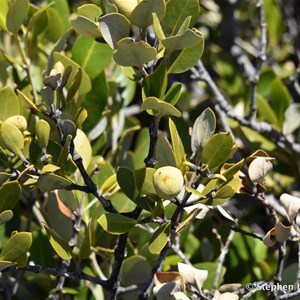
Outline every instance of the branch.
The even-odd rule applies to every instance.
[[[220,278],[222,269],[226,256],[228,253],[230,245],[233,239],[235,231],[231,230],[227,238],[225,245],[223,245],[221,238],[220,236],[221,251],[220,255],[218,259],[218,264],[217,266],[213,284],[211,290],[210,294],[213,295],[214,295],[219,283]]]
[[[208,85],[214,95],[217,102],[220,107],[226,114],[230,118],[237,121],[241,126],[245,126],[250,128],[258,132],[263,134],[268,133],[280,148],[288,148],[296,153],[300,153],[300,144],[293,143],[289,142],[285,136],[273,128],[269,123],[263,122],[255,122],[246,118],[235,113],[233,109],[229,104],[213,80],[203,64],[202,61],[199,61],[196,67],[192,69],[193,74],[192,78],[196,80],[203,81]]]
[[[249,113],[247,117],[250,121],[254,119],[255,117],[257,107],[256,104],[257,84],[258,84],[260,77],[260,71],[263,63],[266,59],[267,36],[266,24],[265,20],[264,11],[264,0],[257,0],[257,4],[256,5],[259,11],[259,17],[260,37],[261,35],[260,44],[260,48],[258,53],[257,62],[254,75],[251,79],[251,88],[250,105],[250,109]]]
[[[158,137],[159,127],[158,129],[159,121],[160,121],[158,117],[155,116],[151,116],[151,123],[149,127],[150,142],[149,151],[147,156],[144,161],[147,167],[153,167],[156,163],[156,146]]]

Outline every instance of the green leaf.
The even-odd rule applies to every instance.
[[[137,197],[139,194],[139,192],[136,185],[135,172],[125,167],[119,167],[117,171],[117,180],[119,185],[124,193],[129,199],[133,199]]]
[[[278,120],[276,115],[274,111],[268,102],[262,95],[258,94],[257,93],[256,102],[257,106],[257,110],[260,116],[263,117],[264,121],[268,122],[273,125],[277,126],[278,124]]]
[[[130,24],[127,18],[122,15],[123,14],[115,13],[111,13],[100,18],[99,23],[99,27],[102,35],[104,39],[107,43],[112,49],[116,49],[117,48],[117,44],[120,40],[129,36],[130,30]]]
[[[170,117],[169,122],[169,126],[172,143],[173,152],[174,154],[177,168],[180,168],[182,164],[185,160],[185,152],[183,144],[181,139],[178,133],[176,126]]]
[[[6,22],[6,26],[8,30],[12,33],[17,33],[22,24],[25,20],[29,9],[29,1],[27,0],[15,0],[10,7],[7,13]]]
[[[100,38],[102,36],[98,26],[97,22],[92,20],[87,17],[82,15],[78,15],[76,19],[72,20],[71,21],[73,27],[76,32],[86,37],[92,38],[92,39],[96,38]]]
[[[113,57],[116,63],[123,66],[136,66],[140,67],[144,64],[156,58],[156,50],[147,43],[143,41],[139,41],[137,42],[133,39],[128,37],[121,40],[117,43],[117,50],[114,52]]]
[[[234,164],[230,164],[230,167],[225,169],[223,170],[225,171],[221,171],[221,174],[228,180],[230,180],[242,167],[244,163],[244,159],[243,159],[238,162]]]
[[[0,15],[0,29],[8,30],[7,29],[6,24],[6,20],[7,14],[9,7],[7,0],[0,0],[0,8],[1,6]]]
[[[164,101],[173,105],[175,105],[178,101],[179,100],[182,93],[182,84],[179,82],[175,82],[171,87],[163,98]]]
[[[152,195],[156,194],[153,184],[153,175],[156,170],[153,168],[141,168],[143,169],[136,170],[135,173],[135,178],[137,187],[141,194],[146,195]]]
[[[137,0],[125,0],[127,1],[121,0],[113,0],[113,2],[117,7],[119,12],[129,19],[131,13],[136,6],[137,6],[138,2]]]
[[[187,48],[190,48],[200,43],[203,39],[203,38],[202,34],[198,31],[194,29],[195,30],[188,29],[187,31],[182,34],[169,37],[161,41],[163,46],[168,50],[179,50]]]
[[[65,178],[57,175],[55,174],[42,174],[39,178],[37,184],[41,191],[45,192],[46,191],[50,191],[58,189],[65,189],[71,187],[72,183],[72,182]]]
[[[92,150],[91,145],[87,136],[82,130],[78,129],[77,128],[75,139],[74,137],[74,142],[75,148],[80,156],[82,157],[84,167],[87,168],[91,160],[92,156]]]
[[[13,215],[13,212],[10,210],[4,210],[6,211],[2,211],[0,214],[0,225],[1,225],[7,222],[11,219],[12,219]]]
[[[48,227],[44,222],[42,225],[46,231],[49,241],[51,245],[54,250],[59,256],[60,257],[65,260],[70,260],[72,257],[72,250],[68,244],[53,230]]]
[[[201,154],[201,162],[207,165],[212,172],[214,171],[212,170],[220,166],[231,156],[232,150],[234,143],[232,136],[230,133],[219,133],[212,136],[205,145]]]
[[[103,111],[107,102],[108,92],[108,86],[105,74],[103,71],[99,76],[92,81],[92,90],[86,95],[82,105],[87,109],[88,116],[87,120],[84,122],[83,127],[84,131],[88,132],[99,122],[102,116]]]
[[[4,121],[11,116],[18,115],[20,115],[20,107],[18,99],[11,86],[7,86],[5,87],[0,89],[1,108],[0,113],[0,120]]]
[[[157,38],[157,39],[161,40],[165,39],[165,35],[161,26],[161,24],[158,17],[155,13],[152,13],[153,23],[153,30],[154,28],[155,35]]]
[[[12,174],[4,172],[0,172],[0,187],[9,177],[10,179],[11,175]]]
[[[171,166],[176,167],[176,162],[174,154],[171,146],[169,142],[165,136],[162,132],[159,132],[157,143],[156,153],[156,157],[158,162],[160,166]]]
[[[50,131],[50,126],[48,122],[42,119],[40,119],[36,122],[35,126],[35,130],[39,145],[41,148],[46,147],[47,147],[49,141]]]
[[[291,101],[291,97],[287,88],[281,80],[280,78],[276,78],[272,81],[271,88],[271,96],[270,94],[271,100],[271,105],[276,114],[279,123],[281,127],[284,121],[284,114],[286,110],[289,106]]]
[[[152,13],[155,13],[159,20],[164,16],[166,10],[165,1],[163,0],[143,0],[135,7],[130,16],[130,22],[133,24],[142,28],[145,28],[153,23]]]
[[[16,181],[11,181],[3,184],[0,189],[0,212],[2,212],[6,210],[13,210],[17,203],[20,197],[21,193],[21,188],[20,184]]]
[[[99,219],[97,220],[101,227],[107,232],[114,235],[118,235],[123,234],[127,232],[133,227],[134,227],[137,222],[137,221],[125,216],[117,214],[111,213],[106,213],[102,215],[101,215]]]
[[[167,86],[167,80],[166,65],[164,61],[162,60],[157,69],[151,74],[145,77],[143,81],[143,97],[145,98],[153,96],[162,99],[165,93]]]
[[[155,231],[154,233],[151,237],[149,244],[149,251],[153,254],[159,254],[166,244],[167,244],[169,237],[171,229],[171,226],[169,222],[166,222],[158,227]]]
[[[19,90],[17,90],[17,91],[19,98],[21,98],[26,104],[34,113],[38,113],[41,112],[37,106],[24,94]]]
[[[31,233],[27,232],[21,232],[13,235],[4,245],[1,252],[0,256],[0,260],[5,261],[7,261],[16,262],[18,267],[22,267],[26,264],[27,260],[27,256],[26,255],[26,260],[24,263],[24,257],[29,249],[30,249],[32,242],[32,237]]]
[[[92,237],[91,234],[91,222],[93,221],[90,221],[86,229],[86,231],[84,237],[84,238],[80,247],[79,257],[83,259],[87,259],[89,256],[91,252]]]
[[[7,149],[16,155],[21,156],[23,151],[24,145],[24,140],[22,132],[15,126],[4,122],[1,127],[0,130],[0,142],[2,146],[6,149]]]
[[[54,54],[54,63],[61,61],[66,69],[70,66],[72,67],[72,71],[69,78],[67,86],[69,88],[73,80],[75,75],[80,67],[78,64],[66,56],[60,53],[56,52]],[[80,87],[78,92],[79,94],[80,95],[88,93],[91,89],[91,82],[89,77],[84,70],[83,72],[82,70],[82,79]]]
[[[112,58],[112,51],[108,45],[102,43],[98,43],[90,38],[79,36],[76,41],[72,49],[72,59],[80,65],[90,78],[92,81],[103,72],[106,66]],[[98,58],[101,57],[101,59]]]
[[[172,51],[168,57],[167,58],[167,63],[168,73],[182,73],[189,70],[198,62],[202,55],[204,50],[204,38],[202,38],[195,46],[188,48],[187,48],[180,50]],[[199,32],[198,33],[199,35],[203,35]]]
[[[195,0],[170,0],[167,4],[166,9],[166,13],[161,23],[164,32],[166,36],[171,36],[177,33],[182,25],[189,16],[191,16],[190,28],[197,22],[199,14],[200,9],[199,5],[199,1]]]
[[[100,16],[102,15],[102,11],[101,8],[94,4],[85,4],[79,7],[78,7],[77,11],[79,15],[89,18],[91,21],[96,22],[98,21]]]
[[[216,118],[214,113],[210,108],[206,108],[196,120],[193,126],[191,140],[191,147],[194,154],[204,147],[207,142],[208,141],[215,131],[216,123]]]
[[[177,117],[179,117],[181,116],[181,112],[176,108],[172,105],[163,101],[160,100],[155,97],[149,97],[142,103],[141,107],[141,111],[148,110],[153,110],[154,114],[160,116],[160,117],[163,116],[169,115]]]
[[[70,101],[74,100],[76,94],[80,86],[82,79],[82,69],[80,68],[78,68],[76,74],[75,74],[71,84],[69,88],[65,102],[66,103],[70,102]]]

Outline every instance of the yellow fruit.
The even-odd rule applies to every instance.
[[[5,123],[7,123],[15,126],[22,132],[26,130],[27,128],[27,121],[25,117],[21,115],[14,115],[16,116],[12,116],[5,120]]]
[[[178,195],[180,192],[182,188],[184,183],[184,179],[181,171],[178,169],[174,167],[170,166],[166,166],[160,168],[156,170],[153,176],[153,182],[154,188],[158,196],[165,199],[171,199]]]

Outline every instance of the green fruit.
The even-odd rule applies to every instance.
[[[15,126],[22,132],[26,130],[27,128],[27,121],[25,117],[21,115],[14,115],[16,116],[12,116],[5,120],[5,123],[7,123]]]
[[[156,192],[158,196],[165,199],[169,199],[173,198],[179,194],[182,188],[184,183],[184,179],[181,171],[178,169],[174,167],[170,166],[166,166],[160,168],[156,170],[153,176],[153,184]]]

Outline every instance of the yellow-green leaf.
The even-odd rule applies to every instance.
[[[72,250],[68,244],[53,230],[48,227],[45,223],[43,223],[43,227],[45,228],[49,241],[54,250],[62,259],[66,260],[70,260],[72,257]]]
[[[42,119],[40,119],[36,122],[35,129],[38,142],[41,148],[46,147],[47,147],[49,139],[50,133],[50,126],[48,122]]]
[[[25,20],[29,9],[29,1],[27,0],[15,0],[10,7],[7,13],[6,22],[6,26],[8,30],[12,33],[17,33],[22,24]]]
[[[130,30],[130,24],[126,17],[125,18],[122,14],[116,13],[112,13],[104,16],[100,18],[99,23],[100,30],[104,39],[107,43],[112,49],[116,49],[118,41],[129,36]]]
[[[113,57],[116,63],[123,66],[136,66],[140,67],[144,64],[156,58],[156,50],[147,43],[143,41],[139,41],[137,42],[133,39],[128,37],[121,40],[117,43],[117,48],[113,55]]]
[[[0,213],[0,225],[1,225],[9,221],[13,216],[13,212],[10,210],[6,210]]]
[[[43,192],[46,191],[50,191],[58,189],[64,189],[70,187],[72,184],[72,182],[65,178],[57,175],[55,174],[42,174],[39,178],[37,184],[37,185]]]
[[[24,145],[24,140],[22,132],[15,126],[8,123],[3,123],[0,130],[0,142],[2,146],[6,149],[7,149],[16,155],[21,156],[23,151]]]
[[[97,220],[101,227],[107,232],[114,235],[119,235],[127,232],[133,227],[134,227],[137,222],[137,221],[125,216],[117,214],[111,213],[106,213],[102,215],[101,215],[99,219]]]
[[[171,227],[170,223],[168,222],[166,222],[158,227],[155,231],[153,235],[151,237],[149,244],[149,251],[153,254],[159,254],[168,241],[170,233]]]
[[[141,111],[148,110],[152,110],[155,115],[162,116],[171,115],[176,117],[180,117],[181,116],[181,112],[176,108],[172,105],[161,100],[155,97],[149,97],[142,103],[141,107]]]

